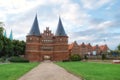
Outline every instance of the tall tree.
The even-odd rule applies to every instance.
[[[119,51],[120,49],[120,43],[117,48],[118,48]]]
[[[14,40],[11,39],[11,40],[8,38],[4,36],[3,35],[4,28],[3,27],[4,25],[1,21],[0,24],[0,57],[6,56],[7,57],[14,56],[23,55],[25,51],[25,42],[24,41]]]
[[[1,55],[1,51],[3,48],[3,43],[4,45],[3,40],[3,30],[4,30],[3,26],[3,22],[0,22],[0,53]]]
[[[14,40],[13,39],[13,44],[14,48],[13,46],[14,55],[16,56],[20,55],[24,55],[25,51],[25,42],[24,41]]]
[[[0,22],[0,37],[4,36],[3,35],[3,30],[4,32],[3,24],[4,26],[3,22]]]

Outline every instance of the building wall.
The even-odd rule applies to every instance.
[[[80,44],[80,46],[78,46],[78,45],[75,41],[74,43],[70,44],[68,48],[69,52],[71,55],[75,54],[79,54],[83,59],[85,55],[89,55],[90,56],[95,55],[93,56],[97,55],[101,55],[103,53],[107,52],[109,48],[108,49],[107,45],[103,45],[99,46],[98,45],[94,46],[91,46],[90,42],[89,44],[83,44],[85,43]]]
[[[80,52],[80,48],[76,41],[70,45],[70,50],[69,51],[70,55],[77,54],[79,54],[81,56]]]

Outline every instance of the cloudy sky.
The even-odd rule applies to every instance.
[[[120,42],[120,0],[0,0],[0,21],[4,22],[5,26],[4,27],[6,30],[8,37],[12,28],[14,40],[15,39],[24,40],[26,39],[26,35],[28,34],[30,30],[34,19],[36,14],[37,13],[39,24],[40,32],[42,33],[45,28],[48,27],[52,30],[53,33],[55,33],[58,22],[58,19],[60,15],[66,32],[69,37],[69,43],[74,42],[72,41],[77,41],[79,44],[83,42],[87,43],[91,43],[92,45],[101,44],[107,44],[110,48],[111,49],[116,49],[117,46]]]

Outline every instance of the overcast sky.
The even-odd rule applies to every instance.
[[[3,27],[6,29],[7,35],[8,37],[12,28],[13,34],[13,38],[16,39],[22,40],[26,40],[26,36],[29,32],[33,23],[36,13],[37,13],[39,24],[40,32],[42,33],[45,28],[48,27],[52,30],[53,33],[55,33],[57,27],[59,15],[61,16],[62,22],[66,32],[69,37],[69,43],[74,42],[72,41],[77,41],[79,44],[83,42],[87,43],[91,43],[92,45],[101,44],[107,44],[110,48],[111,49],[116,49],[117,46],[120,42],[120,0],[0,0],[0,21],[4,22],[5,26]]]

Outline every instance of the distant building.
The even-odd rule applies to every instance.
[[[7,37],[6,33],[6,29],[3,35],[5,37]]]
[[[68,48],[69,52],[70,55],[77,54],[81,55],[80,51],[80,47],[75,40],[72,44],[70,44]]]
[[[88,55],[100,55],[107,52],[109,49],[107,45],[105,44],[106,45],[102,45],[98,46],[100,45],[93,46],[89,43],[90,44],[85,44],[84,42],[78,46],[76,45],[79,45],[75,42],[71,44],[70,44],[68,49],[70,54],[71,55],[76,53],[77,54],[82,55],[80,56],[85,57],[83,56],[87,54]]]
[[[11,40],[13,40],[13,34],[12,29],[8,38]],[[5,31],[3,35],[5,37],[7,37],[6,30]]]
[[[13,35],[12,30],[11,30],[9,38],[11,40],[13,40]]]

